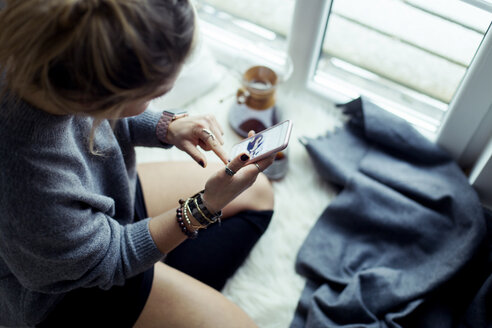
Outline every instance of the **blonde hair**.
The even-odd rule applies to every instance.
[[[123,103],[151,95],[161,86],[173,80],[178,73],[192,46],[195,26],[194,10],[188,0],[6,0],[6,7],[0,10],[0,68],[5,76],[4,87],[21,99],[36,92],[58,111],[69,114],[84,113],[96,118],[121,109]]]

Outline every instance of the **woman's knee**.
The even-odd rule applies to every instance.
[[[254,184],[240,195],[224,208],[224,217],[229,217],[245,210],[257,210],[255,211],[273,210],[274,204],[274,197],[272,185],[268,179],[264,174],[259,174]]]
[[[257,179],[251,188],[248,190],[249,194],[249,204],[248,208],[254,210],[273,210],[274,206],[274,195],[273,188],[271,183],[265,175],[262,173],[258,175]]]

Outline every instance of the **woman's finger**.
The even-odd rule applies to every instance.
[[[227,156],[228,158],[227,153],[226,153],[217,139],[216,135],[211,131],[208,129],[202,129],[202,133],[200,135],[200,140],[209,146],[212,151],[219,157],[224,164],[228,164]]]
[[[183,142],[183,150],[191,156],[200,166],[205,167],[206,167],[207,163],[205,156],[197,149],[195,145],[188,141]]]
[[[208,145],[212,148],[218,144],[219,143],[215,134],[211,129],[206,128],[202,128],[201,131],[198,136],[199,136],[199,138],[203,143]]]
[[[210,129],[220,144],[223,145],[224,143],[223,134],[224,134],[222,129],[215,117],[216,116],[210,115],[206,117],[206,119],[209,124]]]
[[[228,163],[228,156],[224,149],[223,149],[221,145],[217,144],[216,146],[212,147],[212,149],[216,155],[220,158],[223,163],[226,164]]]
[[[204,142],[200,139],[198,140],[198,144],[203,150],[207,151],[211,151],[212,149],[212,147],[208,144]]]
[[[262,172],[267,168],[274,162],[276,154],[274,154],[270,156],[254,163],[251,164],[254,165],[255,165],[258,171],[261,172]]]
[[[228,174],[232,176],[233,175],[239,171],[246,163],[250,158],[246,153],[244,153],[239,155],[226,165],[226,173],[229,172]]]
[[[221,133],[216,124],[212,124],[210,128],[211,131],[216,138],[220,144],[220,145],[224,145],[224,140]]]
[[[222,129],[218,123],[214,115],[206,115],[202,118],[203,120],[203,125],[208,131],[212,132],[213,135],[215,140],[217,140],[222,146],[224,143],[224,141],[222,137],[223,133]]]

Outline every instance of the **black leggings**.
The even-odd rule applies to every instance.
[[[212,225],[208,229],[200,231],[198,238],[194,240],[188,239],[168,254],[164,262],[169,265],[195,278],[216,289],[220,290],[237,269],[243,262],[255,244],[267,228],[274,211],[253,211],[249,210],[241,212],[219,224]],[[143,309],[151,289],[153,277],[153,267],[146,271],[130,279],[122,286],[115,286],[108,290],[102,290],[98,288],[82,288],[69,292],[48,316],[38,327],[96,327],[104,325],[111,327],[132,327]],[[137,181],[135,216],[137,220],[148,217],[140,185]]]
[[[199,280],[216,289],[220,290],[225,284],[227,280],[243,262],[257,241],[266,229],[273,213],[272,211],[255,211],[248,210],[239,213],[233,217],[226,219],[222,223],[211,226],[206,230],[201,231],[198,238],[193,240],[187,240],[170,253],[165,260],[165,263]]]

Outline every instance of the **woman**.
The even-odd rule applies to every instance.
[[[2,73],[0,120],[0,209],[0,326],[54,326],[168,327],[248,327],[256,325],[246,314],[217,291],[234,272],[266,228],[272,215],[273,195],[268,181],[260,172],[270,165],[273,157],[248,166],[246,153],[228,162],[222,147],[222,131],[213,116],[194,117],[145,111],[150,100],[169,91],[192,48],[196,22],[193,9],[188,0],[7,0],[0,8],[0,62]],[[174,146],[188,153],[197,162],[146,164],[136,168],[134,146],[167,147]],[[214,151],[225,164],[208,165],[198,147]]]

